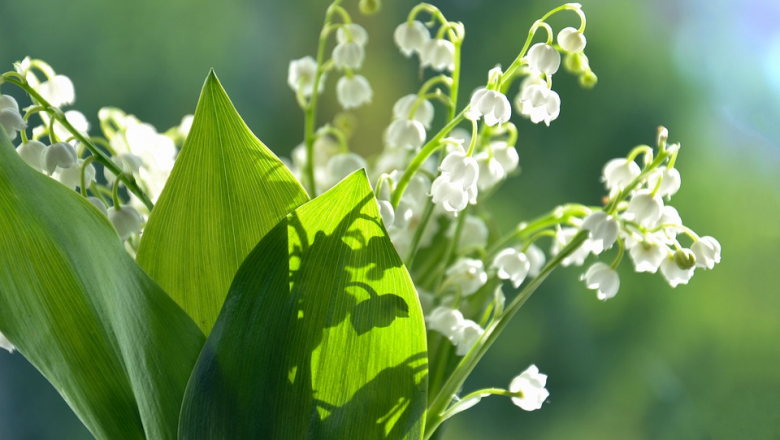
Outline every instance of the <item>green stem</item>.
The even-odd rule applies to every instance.
[[[51,116],[55,119],[78,140],[89,149],[92,154],[97,157],[97,161],[112,172],[113,174],[118,176],[123,174],[121,169],[100,149],[90,140],[73,127],[60,110],[50,104],[36,91],[26,82],[23,82],[16,79],[6,77],[7,81],[16,85],[24,90],[39,103],[48,109],[52,109]],[[124,175],[120,178],[131,193],[136,195],[147,208],[151,211],[154,206],[152,202],[136,183],[132,177]]]
[[[567,246],[546,265],[537,277],[532,279],[505,310],[501,318],[487,328],[481,339],[469,353],[463,358],[453,374],[447,381],[430,406],[428,411],[424,439],[429,439],[444,420],[442,415],[455,395],[462,386],[466,379],[514,316],[539,286],[560,263],[578,248],[588,237],[588,231],[580,231]]]
[[[465,119],[465,113],[471,107],[466,105],[466,108],[451,121],[433,138],[423,147],[406,170],[399,181],[393,194],[391,202],[396,209],[403,193],[416,172],[422,165],[437,149],[441,147],[441,140],[461,122]]]
[[[323,72],[323,66],[329,26],[333,15],[339,7],[340,0],[334,0],[327,10],[319,42],[316,61],[316,71],[313,84],[312,94],[308,104],[304,109],[304,138],[307,156],[307,161],[305,169],[305,174],[311,194],[312,198],[317,196],[316,185],[314,175],[314,151],[316,116],[319,92],[319,85]]]

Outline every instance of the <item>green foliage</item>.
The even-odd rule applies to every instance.
[[[33,170],[17,155],[4,131],[0,129],[0,228],[0,238],[0,330],[55,387],[96,437],[102,439],[172,439],[176,437],[176,423],[185,386],[205,338],[194,323],[132,259],[123,248],[114,229],[105,217],[85,199],[54,180]]]
[[[364,171],[357,171],[328,192],[290,213],[252,250],[236,276],[218,320],[205,345],[188,386],[182,411],[180,438],[379,439],[421,439],[426,405],[427,369],[426,341],[422,313],[412,281],[380,223],[378,208]]]
[[[308,200],[308,196],[292,174],[272,152],[254,136],[238,114],[212,70],[204,84],[191,131],[177,159],[172,173],[146,226],[137,257],[138,262],[193,319],[207,335],[216,320],[235,273],[246,256],[263,236],[291,210]]]

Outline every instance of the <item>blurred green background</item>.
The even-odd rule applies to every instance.
[[[533,297],[476,371],[465,387],[503,386],[533,362],[549,375],[550,402],[539,411],[526,414],[502,397],[491,397],[452,421],[445,439],[780,439],[780,293],[778,289],[780,230],[780,4],[775,0],[713,1],[696,0],[614,1],[594,0],[583,4],[588,18],[586,53],[600,81],[595,90],[582,90],[568,73],[556,74],[555,87],[563,100],[561,116],[548,128],[519,119],[522,175],[509,181],[491,201],[497,220],[506,228],[567,201],[598,204],[603,192],[599,179],[602,164],[641,143],[653,143],[657,125],[667,125],[671,140],[683,143],[678,165],[684,186],[673,202],[689,227],[721,240],[724,262],[712,272],[698,271],[689,285],[671,289],[659,275],[632,274],[630,262],[624,263],[619,296],[603,304],[577,280],[582,269],[559,270]],[[194,110],[200,87],[210,67],[214,68],[251,129],[280,156],[302,141],[302,116],[286,83],[288,61],[314,52],[326,1],[194,0],[25,0],[0,2],[0,63],[6,71],[26,55],[43,59],[75,81],[78,108],[96,125],[100,106],[117,106],[164,130]],[[488,68],[513,61],[533,20],[560,3],[544,0],[435,0],[449,19],[464,21],[468,33],[464,47],[463,95],[485,81]],[[0,439],[89,439],[89,434],[50,385],[17,353],[0,352]],[[366,74],[375,89],[374,103],[362,112],[354,149],[366,154],[377,153],[393,101],[418,87],[417,64],[402,57],[392,44],[392,32],[415,3],[405,0],[384,1],[383,13],[370,18],[357,16],[356,1],[348,1],[357,21],[370,29]],[[323,115],[336,110],[332,74]],[[577,23],[573,13],[552,20],[555,29]]]

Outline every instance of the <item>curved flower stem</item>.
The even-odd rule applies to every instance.
[[[555,258],[545,265],[538,276],[530,281],[528,285],[524,288],[505,310],[503,315],[487,328],[481,339],[463,359],[433,401],[429,408],[426,420],[424,439],[429,439],[444,420],[443,415],[452,399],[462,386],[466,379],[517,312],[534,292],[554,269],[559,266],[562,261],[576,250],[588,237],[588,231],[580,231],[572,240]]]
[[[313,198],[317,196],[314,175],[314,154],[313,149],[316,138],[315,134],[316,116],[318,101],[320,80],[325,69],[323,67],[327,39],[329,32],[329,26],[334,13],[340,8],[339,4],[342,0],[334,0],[327,10],[319,42],[316,60],[316,69],[311,97],[308,104],[304,108],[304,139],[307,156],[307,160],[304,172],[306,178],[306,182]]]
[[[87,137],[74,128],[61,111],[52,105],[46,100],[25,81],[22,81],[12,77],[5,77],[7,82],[12,83],[23,89],[41,105],[51,110],[50,112],[53,119],[55,119],[80,142],[85,145],[101,164],[115,175],[120,176],[119,179],[125,184],[129,191],[136,195],[147,208],[151,211],[154,206],[149,198],[137,184],[133,178],[123,174],[122,169],[115,163]]]
[[[80,189],[82,196],[86,198],[87,196],[85,173],[88,166],[98,158],[93,155],[87,158],[83,161],[81,170],[80,171]]]

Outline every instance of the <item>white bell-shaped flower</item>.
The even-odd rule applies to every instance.
[[[545,43],[537,43],[528,50],[527,56],[529,68],[550,75],[556,74],[560,66],[561,58],[557,50],[552,46]]]
[[[75,102],[75,89],[73,83],[67,76],[61,75],[56,75],[50,79],[41,83],[38,89],[41,96],[50,104],[56,107],[61,107]]]
[[[530,264],[528,274],[528,276],[533,277],[538,276],[541,270],[544,266],[546,262],[546,257],[543,251],[539,247],[534,244],[532,244],[526,249],[525,253],[528,259]]]
[[[661,243],[669,245],[674,244],[675,237],[684,231],[682,228],[675,226],[682,226],[683,222],[676,208],[670,205],[665,205],[662,210],[662,213],[660,217],[653,227],[659,227],[663,226],[663,228],[651,235]]]
[[[69,168],[75,166],[77,162],[77,154],[75,149],[71,144],[64,142],[58,142],[48,147],[44,152],[44,163],[45,171],[50,175],[55,171],[57,167],[62,168]]]
[[[572,53],[579,53],[585,48],[587,41],[583,33],[572,27],[566,27],[559,32],[557,36],[557,40],[560,47],[565,50]]]
[[[393,204],[386,200],[377,200],[379,210],[382,221],[385,227],[388,228],[394,224],[395,220],[395,212],[392,205]]]
[[[532,411],[540,409],[543,404],[550,395],[546,388],[547,375],[541,374],[539,370],[535,365],[531,365],[523,372],[512,380],[509,387],[509,391],[513,393],[518,393],[522,396],[512,398],[512,402],[517,406],[526,411]]]
[[[426,42],[420,55],[421,59],[421,65],[425,67],[429,66],[435,70],[441,71],[445,70],[453,71],[455,63],[455,46],[451,41],[444,39],[432,39]]]
[[[395,119],[409,119],[411,110],[419,98],[417,94],[409,94],[399,99],[395,104],[393,108],[393,115]],[[415,120],[420,122],[426,129],[430,128],[434,115],[434,106],[429,100],[422,100],[411,117]]]
[[[368,42],[368,33],[361,25],[354,23],[347,24],[344,24],[339,27],[336,34],[337,43],[341,44],[346,42],[351,41],[361,46],[365,46]]]
[[[677,258],[681,251],[675,252],[675,256],[667,256],[662,262],[660,266],[660,271],[670,285],[673,288],[681,284],[687,284],[693,275],[696,264],[695,257],[692,251],[688,250],[682,250],[683,258]],[[693,260],[693,264],[689,264],[691,260]],[[690,252],[690,256],[686,254]]]
[[[612,247],[617,239],[619,228],[617,221],[610,215],[603,211],[594,211],[584,219],[581,228],[590,232],[590,238],[593,244],[593,253],[597,255],[603,251]]]
[[[426,137],[426,131],[424,126],[420,121],[413,119],[412,120],[404,118],[394,120],[388,127],[385,134],[385,142],[389,148],[400,148],[410,150],[414,150],[418,149],[424,144]]]
[[[333,51],[332,58],[335,65],[341,69],[361,69],[365,55],[364,47],[352,41],[346,41],[337,45],[336,46]]]
[[[46,145],[36,140],[31,140],[17,147],[17,152],[24,161],[34,169],[38,171],[43,171],[43,154],[46,148]]]
[[[475,186],[479,177],[479,166],[474,158],[468,156],[464,153],[460,151],[454,151],[446,156],[442,161],[439,169],[442,173],[446,173],[450,182],[454,184],[460,184],[463,190]]]
[[[98,198],[96,197],[90,196],[86,198],[90,203],[94,205],[98,210],[100,210],[103,215],[107,215],[107,208],[105,204]]]
[[[620,282],[617,271],[610,266],[602,262],[597,262],[592,265],[581,278],[585,281],[587,289],[597,290],[597,298],[600,300],[606,300],[614,297],[619,290]]]
[[[349,152],[350,153],[344,153],[333,156],[328,162],[326,168],[328,179],[327,185],[331,187],[335,185],[353,172],[362,168],[367,168],[368,166],[364,158],[357,154]]]
[[[505,95],[499,92],[483,88],[476,91],[472,96],[470,101],[471,109],[470,111],[472,119],[476,119],[481,116],[485,116],[485,123],[489,126],[494,126],[508,121],[511,116],[511,105]]]
[[[492,188],[504,179],[506,175],[504,168],[495,157],[491,157],[487,150],[474,155],[479,167],[479,176],[477,184],[479,190],[484,191]]]
[[[534,123],[544,122],[547,126],[559,116],[561,103],[559,95],[555,92],[547,88],[546,85],[532,84],[520,91],[515,100],[515,105],[521,115],[527,117]]]
[[[463,320],[455,335],[455,337],[452,342],[456,345],[456,356],[465,356],[484,333],[484,330],[478,324],[471,320]]]
[[[430,33],[427,27],[421,21],[415,20],[410,23],[406,22],[399,25],[394,32],[394,41],[401,51],[406,57],[410,57],[414,53],[422,54],[424,48],[431,39]]]
[[[701,237],[701,238],[691,245],[691,250],[694,254],[696,258],[696,266],[702,268],[711,269],[721,261],[721,245],[716,239],[710,236]]]
[[[503,167],[505,175],[507,175],[517,169],[519,164],[519,157],[517,151],[513,146],[509,146],[505,141],[495,141],[490,144],[493,154],[493,156],[499,163]]]
[[[651,188],[659,187],[657,194],[662,197],[670,197],[678,192],[681,186],[681,176],[678,170],[674,168],[663,168],[652,173],[648,178],[648,187]],[[659,184],[659,178],[660,180],[660,187]]]
[[[605,184],[606,188],[610,190],[615,189],[622,189],[631,183],[636,177],[640,175],[641,171],[639,167],[634,161],[630,161],[625,158],[616,158],[607,162],[603,169],[602,176],[602,180]]]
[[[456,213],[462,211],[469,203],[470,199],[468,191],[464,190],[461,184],[450,182],[448,174],[442,174],[434,180],[431,189],[432,203],[443,206],[446,211]]]
[[[13,108],[0,109],[0,126],[2,126],[10,140],[14,140],[17,136],[17,132],[27,128],[27,124],[19,112]]]
[[[108,218],[115,228],[119,236],[121,241],[127,240],[131,235],[140,233],[143,221],[139,213],[133,207],[125,205],[118,208],[114,207],[108,208],[107,213]]]
[[[661,264],[668,255],[667,249],[662,245],[650,239],[636,242],[629,250],[629,255],[633,261],[636,272],[643,272],[656,273]]]
[[[16,349],[16,348],[0,331],[0,348],[7,350],[9,353],[13,353]]]
[[[510,280],[515,288],[520,286],[527,276],[530,270],[530,262],[528,258],[524,253],[512,248],[507,248],[497,254],[491,266],[496,269],[499,278],[505,280]]]
[[[76,166],[58,170],[59,172],[57,178],[63,185],[75,190],[76,188],[81,186],[81,173],[84,160],[82,159],[78,159]],[[84,170],[85,182],[85,186],[88,187],[91,183],[95,181],[96,173],[95,167],[91,164],[88,164]]]
[[[292,90],[297,92],[300,86],[303,95],[307,97],[312,95],[314,88],[314,81],[316,76],[317,64],[315,60],[310,56],[306,56],[297,60],[292,60],[289,65],[288,76],[288,84]],[[321,93],[324,87],[325,79],[325,73],[320,74],[320,80],[316,92]]]
[[[458,331],[461,327],[464,320],[462,313],[458,310],[453,309],[445,306],[440,306],[435,309],[426,318],[427,329],[431,331],[437,331],[443,335],[451,341],[456,338]]]
[[[628,207],[624,216],[630,218],[639,223],[646,226],[653,226],[661,217],[663,212],[664,206],[663,202],[660,196],[656,194],[652,194],[649,190],[641,190],[634,194],[629,202]]]
[[[340,104],[345,110],[359,107],[372,101],[373,91],[367,79],[361,75],[353,75],[352,77],[342,76],[337,83],[337,97]]]
[[[471,295],[481,288],[487,281],[488,277],[485,271],[483,261],[469,258],[461,258],[446,270],[445,274],[448,278],[448,282],[460,287],[460,291],[463,296],[467,296]]]
[[[12,96],[8,95],[4,95],[0,94],[0,110],[4,110],[9,109],[19,112],[19,108],[18,103]]]

